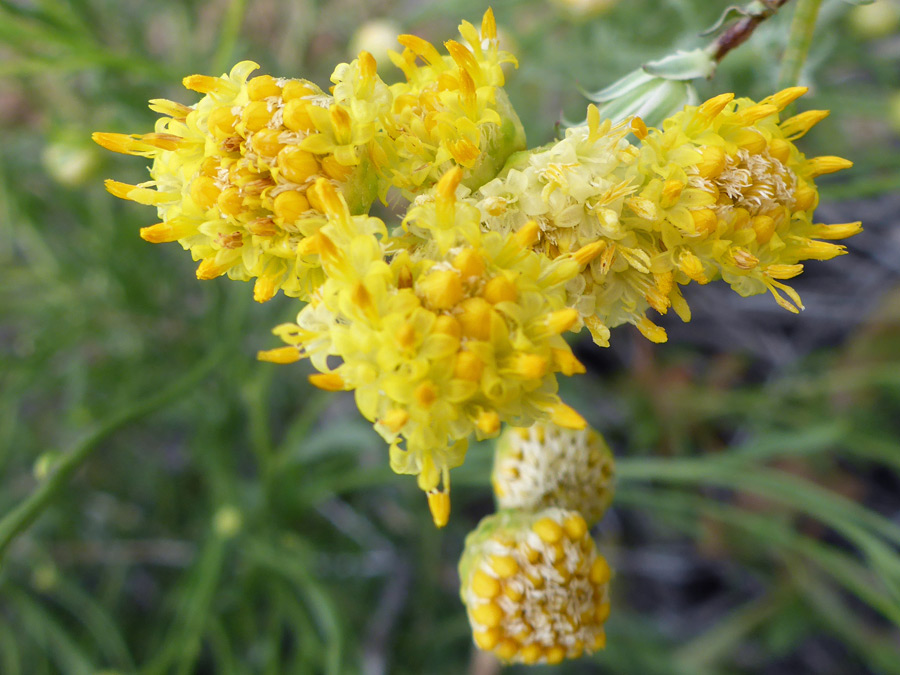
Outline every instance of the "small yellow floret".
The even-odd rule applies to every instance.
[[[476,428],[485,436],[489,437],[494,435],[499,431],[500,425],[500,419],[498,413],[495,411],[482,411],[476,419]]]
[[[282,347],[258,352],[257,355],[258,360],[268,362],[280,364],[288,364],[296,362],[302,358],[300,351],[295,347],[286,346]]]
[[[529,221],[513,235],[514,240],[523,248],[529,248],[538,240],[540,233],[540,228],[535,221]]]
[[[221,78],[195,74],[183,78],[182,82],[184,87],[191,90],[206,94],[216,92],[221,89],[222,85]]]
[[[484,364],[481,358],[475,353],[468,351],[462,351],[457,354],[454,369],[454,377],[461,379],[475,382],[479,381],[484,370]]]
[[[497,645],[499,641],[500,632],[495,628],[492,628],[485,631],[478,631],[473,633],[473,639],[478,647],[481,649],[489,651],[494,649]]]
[[[711,209],[699,209],[690,212],[694,225],[696,232],[709,234],[715,232],[718,220],[715,212]]]
[[[579,319],[579,315],[577,311],[571,308],[560,310],[553,313],[548,317],[546,327],[551,334],[560,334],[565,332],[572,328]]]
[[[853,162],[843,158],[835,156],[820,156],[809,159],[807,163],[807,167],[808,175],[814,177],[821,175],[833,173],[842,170],[847,169],[853,166]]]
[[[314,155],[294,146],[287,146],[278,152],[277,165],[284,177],[292,183],[302,184],[319,173],[319,165]]]
[[[310,205],[304,194],[295,190],[290,190],[279,193],[274,199],[273,208],[276,217],[279,223],[285,225],[292,225],[302,217],[309,209]]]
[[[389,411],[379,422],[395,433],[399,433],[409,420],[410,416],[406,410],[398,408],[396,408]]]
[[[514,558],[510,556],[501,556],[493,555],[489,557],[489,562],[490,566],[499,577],[504,578],[512,576],[518,573],[519,567]]]
[[[485,341],[490,339],[492,306],[484,299],[479,297],[471,297],[458,304],[462,312],[458,317],[463,336],[473,339]]]
[[[338,373],[316,373],[308,376],[310,383],[319,388],[328,391],[340,391],[345,389],[345,382]]]
[[[276,282],[274,278],[266,276],[259,276],[254,284],[253,295],[255,301],[261,303],[266,302],[274,296],[277,290]]]
[[[250,79],[247,83],[247,90],[248,96],[251,100],[256,101],[271,97],[276,97],[281,95],[281,88],[277,83],[274,78],[269,75],[262,75]]]
[[[820,225],[816,231],[815,236],[822,239],[843,239],[855,235],[862,231],[861,221],[847,223],[824,225]]]
[[[602,239],[584,246],[576,251],[573,255],[574,259],[582,266],[586,265],[600,254],[607,246],[607,242]]]
[[[489,303],[496,304],[502,302],[514,302],[517,297],[517,290],[515,284],[504,276],[500,275],[493,278],[486,284],[483,292],[483,296]]]
[[[225,273],[230,267],[232,265],[224,264],[226,265],[218,264],[214,258],[209,258],[202,260],[196,271],[197,278],[201,280],[210,280],[218,277]]]
[[[151,243],[159,243],[175,241],[188,236],[196,232],[196,223],[189,220],[171,221],[164,223],[159,223],[150,227],[141,228],[140,233],[141,238]]]
[[[545,542],[549,544],[554,544],[558,542],[563,538],[565,531],[555,520],[548,518],[543,518],[532,525],[532,530]]]
[[[542,356],[537,354],[517,353],[509,366],[510,371],[518,377],[528,380],[537,380],[541,378],[546,374],[548,366],[548,360]]]
[[[723,148],[716,146],[705,146],[700,149],[701,160],[695,165],[699,175],[704,178],[711,178],[720,174],[725,169],[725,160],[726,156]]]
[[[447,523],[449,519],[451,505],[449,494],[442,491],[430,491],[427,495],[427,499],[429,507],[434,523],[437,528],[443,528]]]
[[[649,340],[656,343],[662,343],[667,341],[667,334],[665,329],[655,324],[646,317],[641,317],[635,324],[639,331]]]
[[[598,557],[593,564],[590,571],[590,578],[593,583],[598,585],[608,583],[611,577],[611,571],[609,566],[605,559],[601,557]]]
[[[431,407],[437,399],[437,390],[431,382],[427,381],[420,384],[414,391],[414,397],[417,404],[426,409]]]
[[[453,265],[459,272],[463,279],[468,279],[481,277],[484,273],[485,268],[485,264],[481,255],[471,248],[467,248],[458,253],[453,261]]]
[[[498,580],[479,569],[473,575],[471,583],[473,591],[479,596],[486,599],[491,599],[497,596],[501,591],[501,586]]]
[[[587,425],[586,421],[579,413],[569,406],[560,402],[552,408],[551,414],[551,418],[554,423],[566,429],[584,429]]]
[[[436,310],[446,310],[455,306],[463,299],[463,289],[460,274],[453,270],[438,270],[428,275],[419,282],[419,287],[431,307]]]

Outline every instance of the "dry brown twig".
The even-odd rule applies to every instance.
[[[743,17],[727,28],[714,42],[715,48],[713,52],[713,57],[716,62],[721,61],[725,55],[742,44],[749,38],[759,25],[772,16],[784,5],[791,0],[758,0],[757,4],[761,6],[762,10],[753,12],[745,12]]]

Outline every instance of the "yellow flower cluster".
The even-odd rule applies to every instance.
[[[598,553],[584,518],[577,512],[554,507],[536,512],[506,510],[485,518],[467,538],[459,568],[462,600],[466,607],[475,643],[482,649],[491,651],[505,663],[556,664],[567,658],[575,658],[606,647],[604,625],[610,613],[608,592],[611,570],[605,559]]]
[[[613,456],[603,437],[593,429],[572,430],[545,423],[537,423],[528,428],[509,427],[497,438],[492,482],[499,509],[520,509],[532,511],[550,507],[558,507],[578,511],[590,525],[599,521],[612,501],[614,492],[613,480],[614,468]]]
[[[392,184],[409,196],[429,189],[449,168],[463,167],[465,184],[474,189],[497,174],[510,153],[525,148],[524,131],[503,89],[502,63],[516,63],[511,55],[500,50],[492,11],[485,12],[480,32],[467,21],[459,27],[467,46],[452,40],[445,43],[450,54],[442,57],[433,45],[414,35],[398,36],[405,51],[391,55],[408,80],[388,87],[377,74],[375,58],[363,51],[353,63],[338,65],[333,74],[331,95],[307,80],[276,78],[266,75],[248,78],[258,65],[247,60],[236,65],[226,77],[195,75],[185,78],[184,86],[206,95],[193,107],[165,100],[152,100],[150,108],[163,114],[152,134],[94,133],[94,140],[110,150],[152,158],[151,181],[136,186],[109,180],[106,187],[116,196],[157,207],[161,223],[141,230],[141,237],[154,243],[178,241],[200,262],[196,276],[206,280],[226,274],[233,279],[255,279],[254,298],[262,303],[279,291],[306,300],[323,279],[319,266],[298,251],[301,240],[314,234],[324,223],[321,199],[314,185],[323,176],[342,192],[354,214],[366,213],[376,195],[384,198]]]
[[[281,288],[286,294],[304,299],[323,279],[316,263],[298,251],[299,244],[325,224],[321,198],[314,188],[316,179],[322,176],[341,189],[356,212],[367,212],[378,185],[369,175],[368,146],[373,139],[378,108],[386,105],[389,97],[386,86],[375,78],[375,62],[364,54],[358,61],[338,69],[334,97],[310,82],[298,79],[276,79],[266,75],[248,78],[258,65],[247,60],[236,65],[227,77],[193,76],[184,79],[185,87],[206,94],[196,106],[189,107],[168,100],[152,100],[150,108],[165,115],[157,123],[155,133],[136,135],[96,133],[94,139],[108,149],[152,158],[151,181],[135,186],[109,180],[106,187],[116,196],[156,206],[162,223],[141,229],[142,238],[155,243],[178,240],[200,263],[196,275],[203,280],[225,275],[244,281],[255,277],[254,298],[266,302]]]
[[[359,408],[390,444],[394,470],[416,474],[443,522],[449,470],[463,460],[467,437],[496,435],[502,422],[525,426],[547,418],[576,427],[583,421],[558,399],[556,377],[584,371],[560,334],[586,325],[599,345],[608,345],[610,327],[631,322],[653,341],[663,341],[666,333],[646,316],[649,309],[691,317],[678,285],[722,277],[743,295],[771,291],[781,305],[796,311],[800,298],[781,281],[801,273],[803,260],[832,258],[844,249],[827,241],[855,234],[860,223],[826,226],[811,221],[817,198],[814,177],[850,165],[837,157],[805,158],[793,143],[826,114],[812,110],[780,122],[778,113],[805,90],[793,87],[758,103],[726,94],[680,112],[649,131],[638,118],[613,124],[590,106],[587,123],[550,146],[509,155],[525,145],[521,126],[504,93],[502,65],[515,60],[499,48],[493,14],[487,10],[480,31],[466,21],[460,26],[463,42],[447,41],[448,56],[417,36],[399,36],[404,51],[391,56],[407,79],[388,88],[368,53],[334,70],[331,94],[305,80],[250,76],[257,64],[244,61],[223,77],[190,76],[184,85],[206,95],[193,107],[156,99],[150,107],[164,114],[154,133],[131,136],[98,132],[94,139],[109,149],[152,158],[151,181],[135,186],[108,181],[114,195],[156,206],[162,223],[142,229],[143,238],[155,242],[178,240],[200,262],[197,277],[255,278],[254,297],[263,302],[280,290],[309,302],[293,327],[278,330],[292,347],[263,353],[276,362],[307,356],[321,373],[312,380],[323,388],[354,390]],[[385,223],[366,215],[374,198],[394,186],[412,200],[401,227],[389,237]],[[328,367],[327,355],[342,359],[339,366]]]
[[[502,68],[503,63],[516,64],[516,58],[500,49],[494,14],[489,8],[484,15],[480,31],[464,20],[458,28],[466,45],[452,39],[445,43],[448,54],[443,55],[430,43],[415,35],[401,35],[398,39],[404,48],[403,52],[390,54],[392,60],[404,73],[406,81],[391,86],[393,101],[382,148],[389,166],[386,172],[389,181],[410,197],[428,188],[454,165],[465,168],[463,183],[473,190],[495,176],[511,153],[526,148],[524,130],[502,87],[505,79]]]
[[[671,280],[664,276],[658,277],[651,272],[652,260],[661,254],[661,245],[655,233],[627,227],[621,220],[625,202],[641,182],[637,164],[640,150],[625,139],[630,129],[625,123],[612,124],[610,120],[600,121],[597,108],[590,106],[587,125],[567,130],[565,138],[548,147],[521,155],[507,166],[506,174],[482,187],[476,197],[488,228],[499,231],[514,231],[530,220],[536,220],[542,229],[538,248],[550,258],[589,244],[602,247],[600,254],[567,288],[569,305],[576,309],[598,344],[608,346],[609,328],[625,322],[642,324],[638,314],[648,306],[646,298],[659,295],[658,286],[671,290]]]
[[[647,317],[648,308],[664,315],[670,306],[686,322],[691,314],[678,285],[722,278],[743,296],[770,291],[780,305],[792,311],[803,308],[795,291],[780,281],[800,274],[804,259],[824,260],[845,252],[843,247],[822,240],[846,238],[860,231],[860,222],[825,226],[811,221],[818,197],[814,177],[849,167],[851,162],[835,157],[805,158],[793,142],[828,113],[810,110],[780,122],[778,113],[807,90],[798,87],[784,90],[759,103],[725,94],[688,108],[666,120],[662,129],[647,129],[638,117],[627,125],[600,121],[595,107],[589,108],[587,125],[567,130],[566,137],[553,145],[517,156],[500,176],[482,187],[475,196],[488,229],[512,232],[529,220],[537,220],[542,232],[538,248],[551,257],[593,242],[604,248],[579,279],[568,286],[569,305],[577,309],[598,344],[608,346],[609,328],[626,322],[636,325],[646,337],[659,343],[666,340],[666,332]],[[630,129],[640,141],[639,146],[628,143],[625,137]]]
[[[657,270],[675,273],[677,283],[706,282],[721,277],[742,296],[771,292],[779,305],[795,313],[803,306],[794,290],[780,281],[800,275],[805,260],[826,260],[846,252],[844,247],[823,240],[848,238],[861,230],[860,222],[834,225],[813,224],[812,214],[819,200],[814,178],[853,166],[849,160],[830,156],[806,158],[793,143],[827,115],[827,111],[810,110],[781,121],[778,113],[807,91],[794,86],[757,103],[725,93],[667,119],[661,130],[637,131],[642,140],[639,167],[644,183],[626,204],[625,226],[650,229],[660,236],[666,254],[656,261]]]
[[[436,185],[434,200],[411,210],[407,219],[418,232],[433,231],[438,245],[395,249],[380,219],[351,215],[343,199],[322,179],[317,183],[329,222],[304,243],[303,250],[318,254],[327,279],[298,315],[297,323],[279,327],[276,332],[297,350],[262,352],[261,358],[283,362],[308,357],[321,374],[312,376],[311,382],[326,389],[354,391],[359,410],[391,445],[391,466],[396,472],[418,475],[420,488],[430,492],[439,525],[446,521],[445,493],[449,487],[449,470],[463,461],[469,435],[495,436],[502,422],[521,424],[548,418],[573,429],[585,426],[581,417],[558,399],[556,373],[571,374],[584,371],[561,335],[577,320],[577,312],[564,306],[564,285],[594,253],[591,247],[553,261],[530,250],[537,227],[525,227],[513,237],[481,232],[477,208],[467,212],[454,196],[463,172],[453,169]],[[340,357],[339,366],[329,367],[328,356]],[[452,235],[445,242],[439,234]]]

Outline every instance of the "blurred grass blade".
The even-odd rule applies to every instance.
[[[6,588],[4,594],[21,618],[21,624],[25,631],[40,647],[45,658],[58,666],[58,673],[96,673],[96,666],[79,646],[76,638],[68,633],[50,613],[23,590]]]
[[[107,664],[127,672],[134,672],[135,664],[122,634],[116,624],[116,620],[90,595],[75,584],[60,577],[52,589],[53,596],[78,622],[82,623],[105,658]]]
[[[212,603],[222,572],[226,547],[224,538],[211,532],[193,568],[189,571],[188,579],[177,600],[177,612],[156,655],[144,671],[148,675],[162,675],[169,672],[186,673],[192,672],[200,650],[207,623],[212,613]]]
[[[309,571],[308,561],[302,558],[302,549],[290,549],[277,548],[261,540],[255,540],[247,544],[247,552],[256,563],[289,579],[299,592],[305,597],[309,610],[324,641],[327,657],[325,672],[329,675],[340,675],[342,671],[342,648],[343,641],[338,613],[334,604],[328,593]]]
[[[670,489],[658,489],[650,490],[624,485],[617,492],[617,499],[622,503],[657,510],[661,512],[689,513],[711,517],[738,528],[744,533],[758,540],[757,546],[777,556],[790,552],[800,555],[833,577],[839,583],[900,628],[900,601],[890,598],[878,584],[880,579],[844,551],[802,534],[767,514],[753,513],[737,507],[700,496]]]
[[[230,350],[229,342],[222,342],[182,377],[167,388],[142,400],[107,418],[58,460],[47,478],[43,480],[32,494],[0,519],[0,561],[11,543],[36,520],[53,501],[59,491],[63,489],[71,475],[87,460],[105,438],[120,428],[156,410],[189,393],[218,366]]]

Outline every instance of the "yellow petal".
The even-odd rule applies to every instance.
[[[825,110],[809,110],[794,116],[786,120],[779,125],[786,139],[790,141],[796,140],[806,134],[810,129],[829,115],[829,111]]]
[[[774,105],[781,111],[808,91],[808,87],[796,86],[782,90],[762,100],[761,103]]]
[[[587,422],[579,413],[569,406],[561,402],[551,407],[551,420],[556,424],[562,427],[569,429],[581,430],[587,427]]]
[[[428,491],[427,498],[429,509],[432,515],[433,521],[437,528],[443,528],[447,523],[449,519],[451,505],[449,493],[441,491]]]
[[[258,360],[268,362],[280,364],[288,364],[296,362],[302,358],[300,350],[295,347],[290,346],[286,346],[269,350],[259,351],[257,355]]]
[[[341,391],[346,389],[346,384],[343,379],[338,373],[331,372],[329,373],[319,373],[313,374],[308,377],[309,382],[319,388],[328,391]]]
[[[837,156],[820,156],[809,159],[806,164],[807,174],[812,177],[831,173],[852,167],[854,162]]]
[[[857,234],[862,231],[861,221],[828,225],[822,224],[818,225],[814,236],[823,239],[843,239]]]

